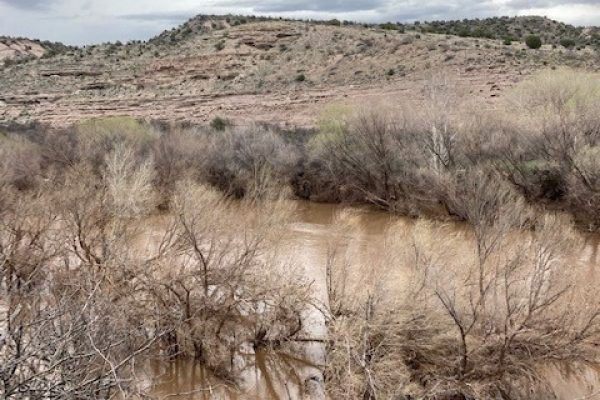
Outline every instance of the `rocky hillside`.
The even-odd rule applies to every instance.
[[[487,103],[493,102],[508,87],[538,69],[560,65],[590,68],[598,66],[598,56],[593,48],[567,49],[545,45],[539,50],[529,50],[519,40],[507,45],[504,40],[465,37],[427,32],[413,27],[391,30],[389,26],[368,26],[332,21],[321,23],[234,17],[213,17],[199,16],[146,42],[114,43],[73,49],[18,65],[7,65],[0,72],[0,122],[33,120],[60,125],[95,116],[126,114],[143,118],[171,121],[205,122],[219,116],[241,124],[256,120],[298,126],[312,126],[324,103],[341,102],[360,106],[380,100],[395,102],[399,99],[419,100],[424,84],[432,75],[440,75]]]
[[[465,37],[475,37],[516,41],[523,41],[527,35],[539,35],[545,44],[569,48],[574,47],[582,48],[588,46],[596,49],[600,48],[600,29],[596,27],[578,27],[538,16],[524,16],[522,17],[499,17],[469,20],[437,21],[426,22],[409,25],[404,28],[417,30],[424,32],[454,35]]]
[[[42,57],[51,57],[57,54],[67,51],[71,47],[58,43],[22,38],[13,38],[4,36],[0,36],[0,64],[4,64],[8,66],[33,60]]]

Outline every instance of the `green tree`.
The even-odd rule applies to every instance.
[[[560,45],[566,48],[571,48],[575,47],[576,43],[574,39],[570,38],[562,38],[560,41]]]
[[[215,130],[216,131],[223,131],[232,124],[227,120],[223,118],[219,117],[215,117],[211,122],[210,124],[211,128]]]
[[[540,37],[536,35],[530,35],[525,38],[525,44],[531,49],[538,49],[542,46],[542,42]]]

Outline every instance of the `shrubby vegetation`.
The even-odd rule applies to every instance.
[[[529,49],[538,49],[542,46],[542,42],[539,36],[535,35],[528,35],[525,39],[525,43]]]
[[[308,303],[308,286],[272,257],[279,227],[288,210],[274,195],[267,208],[257,201],[250,202],[253,212],[242,215],[223,195],[183,174],[170,186],[168,215],[155,212],[166,194],[157,192],[156,185],[166,171],[155,168],[163,159],[152,157],[151,133],[133,121],[122,120],[85,123],[73,134],[55,133],[35,138],[47,142],[34,144],[19,137],[3,137],[3,161],[0,172],[0,392],[5,399],[88,398],[130,397],[137,393],[136,366],[150,358],[193,358],[211,375],[234,387],[244,386],[239,372],[255,368],[251,354],[266,353],[275,358],[302,329],[301,314]],[[32,154],[41,149],[38,158]]]
[[[568,222],[549,216],[536,218],[531,232],[516,237],[509,232],[531,225],[531,214],[510,188],[500,187],[494,177],[476,174],[469,178],[474,191],[457,195],[456,201],[461,204],[474,228],[472,234],[451,238],[442,227],[435,228],[426,222],[419,222],[411,237],[402,231],[390,233],[383,261],[373,263],[368,271],[360,270],[365,276],[353,277],[344,272],[343,263],[332,269],[332,314],[329,327],[332,339],[326,371],[328,387],[333,398],[348,399],[406,398],[433,399],[554,399],[549,379],[540,368],[569,365],[576,374],[587,365],[596,365],[599,355],[593,342],[599,333],[598,314],[599,306],[585,268],[572,268],[573,244]]]
[[[247,23],[267,21],[294,21],[312,24],[340,26],[352,26],[364,28],[381,29],[403,33],[409,31],[491,39],[518,41],[524,41],[528,35],[538,35],[544,43],[558,45],[565,40],[574,42],[573,47],[581,47],[590,46],[596,48],[600,45],[600,32],[595,28],[576,27],[543,17],[532,16],[516,17],[497,17],[478,19],[419,21],[413,23],[391,22],[377,24],[352,21],[301,19],[294,19],[279,17],[244,16],[230,15],[226,16],[200,15],[191,19],[179,27],[166,31],[148,42],[157,44],[172,43],[186,39],[191,33],[205,30],[204,24],[212,20],[214,29],[226,29],[227,25],[234,26]],[[226,21],[226,24],[219,22],[213,21]]]
[[[10,47],[12,45],[21,41],[25,41],[33,43],[42,47],[45,51],[43,57],[47,58],[52,57],[58,54],[63,54],[69,51],[75,50],[76,46],[69,46],[58,42],[42,41],[38,39],[31,39],[20,37],[9,37],[0,35],[0,44]],[[18,52],[12,60],[5,65],[10,65],[10,62],[18,64],[19,63],[24,63],[36,58],[36,57],[26,51],[24,52]]]
[[[597,49],[600,45],[600,33],[596,27],[583,28],[562,23],[541,17],[500,17],[476,19],[428,21],[409,23],[393,22],[379,23],[361,23],[353,21],[298,19],[275,17],[231,15],[197,15],[178,27],[163,31],[162,33],[146,41],[130,41],[124,44],[119,42],[78,47],[34,39],[33,42],[43,47],[46,51],[41,58],[50,58],[63,55],[75,55],[81,57],[101,50],[107,55],[126,57],[134,55],[153,54],[157,57],[164,52],[164,46],[172,46],[213,30],[225,30],[231,27],[255,22],[274,21],[286,21],[301,22],[312,25],[350,26],[358,28],[379,29],[403,33],[408,31],[502,40],[506,42],[523,42],[528,35],[538,35],[543,43],[577,49],[588,47]],[[33,55],[23,52],[0,64],[0,68],[7,68],[17,64],[26,63],[38,59]],[[0,36],[0,42],[9,45],[14,41],[25,39]],[[214,43],[216,51],[221,51],[226,47],[223,40]]]
[[[564,47],[569,49],[574,47],[576,46],[576,42],[574,39],[568,38],[564,38],[560,40],[560,45]]]
[[[123,117],[91,120],[67,129],[6,126],[0,136],[0,386],[5,398],[106,398],[116,394],[132,397],[138,389],[132,376],[138,364],[151,357],[195,359],[214,378],[230,387],[245,388],[243,370],[294,369],[279,355],[294,353],[307,338],[303,315],[315,302],[311,285],[275,258],[283,225],[290,213],[286,198],[366,204],[401,214],[467,221],[466,235],[442,242],[429,222],[419,221],[406,252],[406,233],[390,229],[384,262],[361,270],[361,277],[354,277],[334,257],[344,251],[332,241],[331,262],[326,265],[328,300],[317,308],[326,314],[329,338],[324,371],[325,387],[332,398],[524,399],[545,397],[551,389],[538,367],[555,364],[571,367],[598,364],[599,308],[594,285],[572,261],[574,251],[572,223],[551,210],[570,211],[581,229],[597,230],[600,225],[599,86],[590,74],[561,70],[545,72],[520,85],[493,111],[476,110],[443,78],[434,78],[423,87],[426,99],[417,112],[413,107],[356,111],[340,105],[326,108],[315,131],[287,132],[270,126],[226,127],[158,126]],[[269,368],[254,356],[268,353]],[[292,374],[300,387],[307,382]],[[396,282],[402,269],[404,284]]]
[[[548,19],[543,17],[530,16],[522,17],[495,17],[480,19],[470,19],[443,21],[431,21],[407,26],[408,29],[415,29],[425,32],[454,35],[466,37],[475,37],[493,39],[508,39],[514,41],[523,41],[529,35],[538,35],[544,43],[558,45],[564,40],[573,41],[576,46],[592,46],[597,48],[600,44],[600,36],[597,30],[593,28],[586,31],[586,28],[573,26]]]
[[[19,190],[35,189],[40,178],[63,174],[66,168],[78,162],[86,162],[98,174],[105,156],[119,144],[128,145],[138,160],[147,156],[153,160],[154,188],[158,193],[171,193],[174,182],[187,176],[218,189],[227,195],[240,198],[261,192],[262,180],[283,190],[291,190],[296,197],[329,202],[365,203],[403,214],[467,219],[448,198],[462,186],[468,171],[480,171],[497,174],[499,180],[508,182],[532,204],[571,212],[584,229],[597,230],[599,222],[596,199],[600,188],[597,176],[600,88],[594,75],[564,69],[541,73],[506,95],[495,112],[477,110],[452,89],[452,83],[435,77],[424,88],[426,99],[418,111],[408,105],[393,109],[359,110],[331,107],[324,110],[317,131],[287,132],[275,127],[259,126],[240,128],[223,118],[214,118],[209,127],[157,126],[125,118],[93,119],[67,130],[48,130],[43,127],[6,127],[7,134],[1,137],[5,181]]]

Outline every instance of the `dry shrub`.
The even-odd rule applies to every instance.
[[[330,398],[348,399],[365,398],[400,398],[404,390],[411,385],[410,375],[407,370],[405,359],[398,354],[399,348],[390,349],[388,345],[393,347],[397,345],[394,341],[401,336],[406,328],[408,332],[412,328],[410,312],[402,306],[407,294],[404,289],[408,273],[399,264],[405,257],[403,244],[396,240],[407,233],[406,227],[395,227],[389,232],[386,242],[378,253],[380,257],[374,257],[368,265],[354,264],[351,253],[347,253],[344,248],[332,243],[337,259],[332,259],[328,267],[329,309],[330,317],[328,326],[330,338],[327,360],[325,368],[326,386]],[[352,218],[341,214],[342,226],[352,226]],[[392,318],[394,327],[382,324],[386,318]],[[415,338],[422,336],[415,334]]]
[[[597,224],[596,213],[599,189],[595,177],[597,166],[593,155],[598,144],[600,129],[599,108],[600,110],[600,88],[596,75],[567,69],[541,73],[530,80],[522,83],[508,98],[507,110],[517,116],[515,135],[520,135],[520,147],[524,149],[518,157],[514,154],[508,158],[512,180],[520,184],[526,192],[535,196],[552,200],[573,211],[578,220],[593,230]]]
[[[121,318],[130,309],[112,300],[116,293],[109,290],[108,275],[87,268],[83,264],[78,267],[70,246],[61,237],[63,230],[58,224],[60,215],[51,197],[38,193],[14,195],[5,191],[2,195],[8,205],[0,214],[0,313],[0,362],[1,390],[6,399],[81,398],[108,398],[124,388],[130,381],[122,374],[136,356],[151,347],[155,339],[146,335],[141,322],[132,315],[128,318]]]
[[[107,118],[98,118],[85,121],[75,127],[78,143],[78,160],[90,163],[94,168],[98,168],[102,165],[105,155],[114,150],[117,145],[121,144],[135,150],[136,154],[141,156],[148,153],[151,142],[156,138],[158,134],[155,129],[132,118],[126,117],[111,117]]]
[[[401,107],[393,113],[387,109],[368,110],[352,118],[348,117],[340,123],[327,126],[309,142],[307,176],[315,199],[370,203],[393,212],[412,215],[451,215],[464,218],[447,202],[452,190],[460,190],[466,169],[493,169],[494,150],[500,146],[497,131],[490,131],[487,124],[492,118],[470,118],[462,121],[464,114],[454,115],[457,105],[448,106],[459,101],[451,93],[450,82],[432,83],[427,89],[429,99],[421,112],[415,112],[407,107]],[[484,137],[478,135],[483,132],[493,142],[486,142]]]
[[[479,231],[488,229],[494,223],[503,224],[516,229],[525,227],[528,219],[532,218],[532,213],[525,205],[521,195],[508,185],[496,171],[488,169],[467,169],[455,174],[445,176],[445,180],[440,179],[438,183],[444,196],[444,202],[450,213],[469,223],[476,235],[484,235]]]
[[[209,138],[208,155],[204,169],[208,182],[223,191],[236,197],[262,198],[274,188],[284,188],[288,187],[294,169],[299,159],[298,151],[295,147],[287,143],[275,132],[255,126],[247,129],[236,129],[213,134]]]
[[[410,198],[414,183],[415,158],[420,154],[413,152],[414,138],[418,130],[413,119],[406,113],[402,113],[393,118],[387,113],[368,110],[342,124],[338,124],[336,128],[323,131],[313,138],[309,145],[309,165],[306,173],[318,198],[320,192],[330,193],[328,198],[343,201],[366,202],[391,210],[406,210],[410,208]]]
[[[595,364],[597,357],[593,344],[598,334],[598,304],[590,295],[590,288],[582,285],[582,271],[574,270],[569,256],[572,243],[563,222],[553,217],[545,217],[537,225],[527,239],[510,237],[506,228],[493,225],[484,236],[474,238],[477,248],[476,257],[458,257],[451,252],[457,245],[453,241],[423,253],[421,268],[424,281],[423,299],[424,313],[430,318],[437,318],[444,326],[437,337],[431,337],[427,347],[416,353],[426,367],[417,367],[417,381],[426,382],[423,394],[434,397],[457,395],[478,398],[530,398],[534,395],[543,398],[549,383],[539,369],[545,364],[572,365],[589,362]],[[585,304],[575,299],[587,292]],[[498,229],[505,232],[499,236]]]
[[[595,113],[596,108],[600,99],[600,85],[595,74],[565,68],[557,70],[544,71],[521,83],[512,93],[508,101],[514,107],[518,107],[524,116],[540,125],[544,129],[552,129],[557,125],[564,125],[568,122],[576,124],[580,127],[585,126],[589,127],[583,131],[597,130],[597,119]]]
[[[423,133],[414,138],[423,145],[427,152],[427,157],[431,162],[430,167],[434,173],[449,169],[456,166],[459,149],[456,148],[460,137],[456,115],[458,108],[465,96],[457,90],[457,86],[455,82],[442,75],[433,75],[426,82],[423,89],[425,99],[416,116],[421,120]]]
[[[456,203],[461,205],[465,218],[474,227],[463,234],[448,235],[443,227],[436,228],[423,221],[414,229],[412,251],[391,253],[387,257],[387,267],[378,272],[378,278],[371,286],[362,281],[365,296],[356,297],[351,292],[344,313],[334,315],[330,325],[332,339],[326,373],[330,395],[336,398],[429,398],[433,399],[492,398],[516,399],[547,398],[551,390],[544,366],[571,367],[577,365],[597,365],[598,354],[594,344],[600,333],[598,302],[584,267],[572,263],[576,258],[569,222],[555,216],[542,216],[532,222],[529,212],[520,199],[508,188],[497,190],[493,177],[475,172],[463,193],[457,192]],[[408,284],[400,286],[391,285],[390,271],[394,270],[406,271]],[[401,239],[391,237],[390,246],[402,246]],[[531,224],[532,230],[521,230]]]
[[[164,201],[169,201],[178,181],[188,178],[199,180],[203,176],[204,168],[208,155],[207,151],[208,145],[208,140],[205,132],[195,129],[179,129],[173,128],[165,131],[160,136],[153,144],[153,151],[156,173],[156,185],[162,196]]]
[[[78,134],[72,129],[60,130],[46,129],[42,129],[30,139],[35,143],[37,143],[41,151],[43,159],[43,168],[46,170],[54,170],[55,173],[59,173],[70,167],[72,167],[78,162],[80,158]]]
[[[423,84],[424,100],[416,107],[406,104],[390,109],[381,106],[360,112],[337,105],[328,107],[318,121],[318,132],[306,141],[299,132],[286,133],[270,128],[255,126],[244,129],[231,127],[219,132],[205,128],[156,128],[126,117],[96,119],[79,124],[68,132],[45,131],[43,127],[24,128],[19,132],[18,149],[5,158],[5,175],[24,189],[32,185],[31,176],[59,179],[65,170],[81,162],[89,164],[96,173],[101,174],[106,155],[122,144],[134,152],[135,163],[141,163],[151,154],[154,161],[155,174],[153,183],[159,194],[161,208],[167,210],[176,181],[188,177],[215,187],[233,197],[261,198],[292,187],[297,197],[324,201],[370,203],[391,211],[412,215],[459,216],[446,201],[448,185],[460,185],[464,170],[496,170],[503,179],[512,183],[528,200],[572,211],[580,224],[592,230],[597,226],[598,193],[596,148],[598,144],[600,88],[594,74],[562,69],[545,72],[521,83],[498,103],[498,109],[483,111],[480,104],[472,104],[451,79],[434,75]],[[16,147],[14,134],[8,141]],[[34,159],[31,164],[16,159]]]
[[[41,156],[40,148],[33,143],[22,137],[10,135],[4,135],[0,134],[0,185],[4,185],[8,184],[22,190],[33,187],[39,177],[41,170]]]
[[[278,261],[270,249],[276,248],[277,228],[290,208],[284,201],[264,203],[257,200],[236,206],[214,190],[187,180],[178,186],[173,201],[173,213],[168,216],[152,217],[156,201],[152,159],[141,158],[131,146],[119,142],[98,164],[82,161],[66,169],[61,179],[46,183],[22,193],[7,185],[1,186],[0,239],[0,373],[3,394],[8,398],[20,398],[25,392],[29,398],[109,398],[118,391],[123,398],[129,398],[137,388],[134,378],[135,366],[150,357],[193,357],[222,382],[245,387],[255,368],[265,368],[263,376],[272,373],[273,364],[256,366],[256,354],[269,354],[272,360],[280,360],[279,354],[286,351],[302,329],[302,315],[309,298],[309,286],[297,279],[291,268]],[[240,218],[239,207],[252,207],[245,220]]]
[[[347,112],[334,109],[326,114],[328,121],[320,123],[320,132],[312,138],[307,147],[305,171],[296,188],[296,193],[307,198],[331,201],[368,202],[392,211],[408,214],[442,215],[446,213],[463,218],[447,201],[449,193],[461,189],[465,170],[497,171],[499,180],[511,182],[530,201],[541,202],[572,211],[580,224],[593,230],[597,226],[598,188],[596,150],[600,128],[600,88],[595,75],[566,69],[545,72],[522,83],[503,100],[497,110],[482,111],[480,104],[470,104],[455,88],[453,82],[434,76],[424,87],[425,100],[418,110],[400,106],[394,113],[383,108],[349,117]]]
[[[151,210],[156,203],[155,191],[152,184],[154,179],[154,170],[152,160],[148,158],[138,163],[133,149],[122,144],[118,144],[111,153],[107,154],[105,159],[106,167],[103,178],[107,191],[110,202],[108,206],[116,216],[120,216],[139,215]]]
[[[307,304],[309,295],[308,286],[300,282],[296,274],[289,268],[280,269],[268,245],[277,236],[273,230],[287,207],[277,205],[251,213],[244,220],[236,206],[214,190],[186,181],[177,188],[173,202],[174,215],[169,225],[176,245],[170,255],[154,263],[145,271],[144,288],[152,300],[153,308],[148,311],[157,325],[179,327],[164,340],[165,350],[171,356],[189,356],[201,363],[214,375],[232,384],[243,385],[244,374],[256,367],[251,357],[260,351],[275,354],[286,349],[303,328],[301,314]],[[266,376],[274,371],[261,371]]]
[[[492,144],[485,144],[479,133],[488,132],[482,118],[465,118],[472,114],[459,108],[463,100],[462,94],[456,92],[454,83],[435,75],[423,89],[426,98],[417,110],[407,104],[401,105],[392,110],[382,106],[349,115],[341,111],[333,114],[333,121],[320,123],[320,131],[308,144],[306,176],[311,188],[312,198],[338,201],[367,202],[391,211],[411,215],[444,213],[447,180],[460,180],[455,175],[491,157],[494,149]]]
[[[168,198],[172,192],[177,181],[186,178],[191,178],[199,182],[208,183],[228,195],[238,198],[246,197],[251,199],[268,198],[274,193],[287,192],[297,165],[300,161],[300,149],[284,139],[282,134],[266,127],[253,126],[245,129],[230,128],[224,131],[211,131],[200,129],[192,129],[167,131],[155,142],[154,153],[157,175],[157,187],[163,192],[163,196]]]
[[[385,110],[350,115],[343,109],[331,112],[307,147],[302,183],[313,198],[370,203],[392,211],[414,215],[441,210],[469,223],[471,231],[455,237],[421,223],[415,228],[409,253],[399,244],[407,235],[406,230],[391,231],[376,260],[357,273],[348,269],[355,256],[342,245],[353,228],[353,215],[341,215],[331,243],[326,272],[327,299],[315,299],[310,286],[276,255],[290,211],[285,192],[300,163],[303,149],[279,132],[259,127],[221,132],[178,130],[157,137],[154,129],[129,119],[96,120],[78,126],[76,134],[4,135],[0,139],[0,384],[6,398],[107,398],[119,391],[124,399],[132,393],[134,363],[149,357],[193,358],[216,380],[246,389],[258,375],[266,378],[269,395],[281,393],[280,382],[293,381],[300,389],[320,380],[320,374],[306,375],[301,368],[320,369],[306,355],[301,343],[314,342],[306,317],[324,302],[331,336],[326,377],[331,398],[521,398],[542,397],[550,389],[540,368],[553,363],[566,366],[597,364],[598,309],[593,283],[573,261],[571,224],[553,216],[537,217],[509,182],[530,200],[553,201],[574,211],[593,228],[598,221],[597,87],[561,71],[558,78],[546,74],[521,88],[509,109],[513,122],[501,114],[461,113],[447,81],[433,82],[426,87],[429,99],[421,115],[402,108],[395,116]],[[170,213],[154,213],[158,203],[168,206]]]

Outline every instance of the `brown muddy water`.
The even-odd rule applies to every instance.
[[[324,304],[327,300],[326,283],[326,264],[335,256],[336,262],[345,264],[356,278],[356,286],[350,289],[359,292],[364,283],[369,281],[377,269],[381,269],[387,254],[390,236],[395,236],[395,245],[410,247],[411,237],[419,222],[413,219],[399,217],[370,209],[304,202],[297,202],[295,212],[286,227],[285,241],[280,257],[300,266],[313,281],[316,299]],[[151,388],[151,392],[157,399],[194,400],[205,400],[217,398],[255,399],[272,398],[268,386],[257,384],[252,395],[242,395],[233,392],[209,376],[203,368],[191,361],[180,360],[176,362],[155,361],[148,364],[139,375],[142,387]],[[600,380],[597,372],[574,373],[567,376],[556,370],[547,370],[559,400],[600,400]],[[600,237],[582,237],[581,248],[576,250],[577,257],[575,261],[595,275],[599,262]],[[436,224],[436,240],[442,241],[449,237],[467,237],[470,229],[462,223]],[[314,335],[326,337],[325,320],[321,313],[315,312],[308,315]],[[395,285],[402,285],[402,272],[395,274]],[[297,398],[293,395],[284,393],[283,398]],[[258,383],[261,378],[254,377]]]

